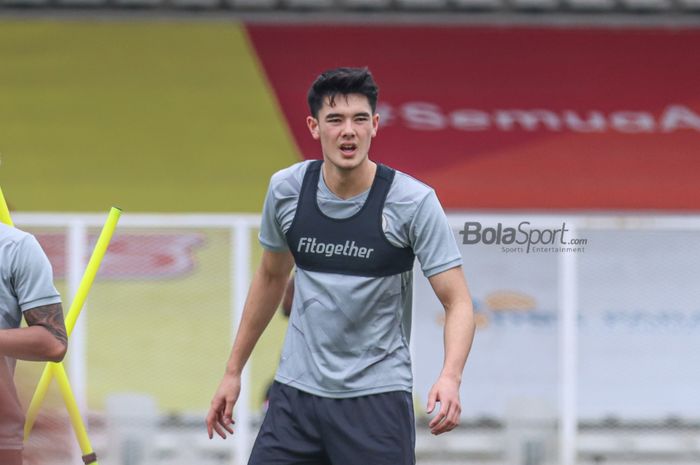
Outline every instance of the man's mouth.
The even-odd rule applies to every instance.
[[[357,148],[357,145],[353,143],[346,143],[340,145],[340,149],[342,153],[346,155],[350,155],[354,154]]]

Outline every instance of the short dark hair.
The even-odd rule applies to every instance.
[[[376,104],[379,90],[370,72],[367,67],[360,68],[341,67],[325,71],[317,77],[311,86],[308,92],[307,99],[311,115],[318,118],[318,113],[322,106],[325,98],[328,97],[332,105],[337,95],[360,94],[366,96],[372,109],[372,113],[376,113]]]

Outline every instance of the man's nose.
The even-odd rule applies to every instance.
[[[346,137],[354,135],[354,128],[352,120],[348,119],[343,125],[342,130],[342,135]]]

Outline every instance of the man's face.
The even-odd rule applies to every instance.
[[[357,167],[367,160],[371,141],[377,132],[379,120],[379,114],[372,114],[372,109],[366,96],[359,94],[351,94],[345,95],[337,94],[332,105],[328,97],[324,99],[324,103],[318,114],[318,118],[307,116],[307,124],[313,138],[320,141],[325,161],[329,162],[339,169],[350,170]]]

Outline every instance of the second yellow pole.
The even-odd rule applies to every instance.
[[[77,439],[82,453],[85,465],[98,465],[97,458],[90,442],[64,367],[62,363],[47,363],[42,373],[40,380],[29,407],[25,424],[24,437],[27,439],[36,420],[39,408],[45,396],[52,378],[56,377],[58,385],[68,412]],[[122,210],[113,207],[99,237],[94,250],[66,318],[66,329],[69,336],[71,334],[110,242]],[[1,187],[0,190],[0,221],[10,226],[14,226]]]
[[[69,336],[72,332],[76,322],[106,252],[121,214],[121,210],[113,207],[99,237],[77,291],[74,299],[66,316],[66,329]],[[39,409],[48,389],[52,373],[50,369],[51,364],[47,364],[38,384],[29,406],[26,417],[24,433],[26,440],[29,436],[37,417]]]

